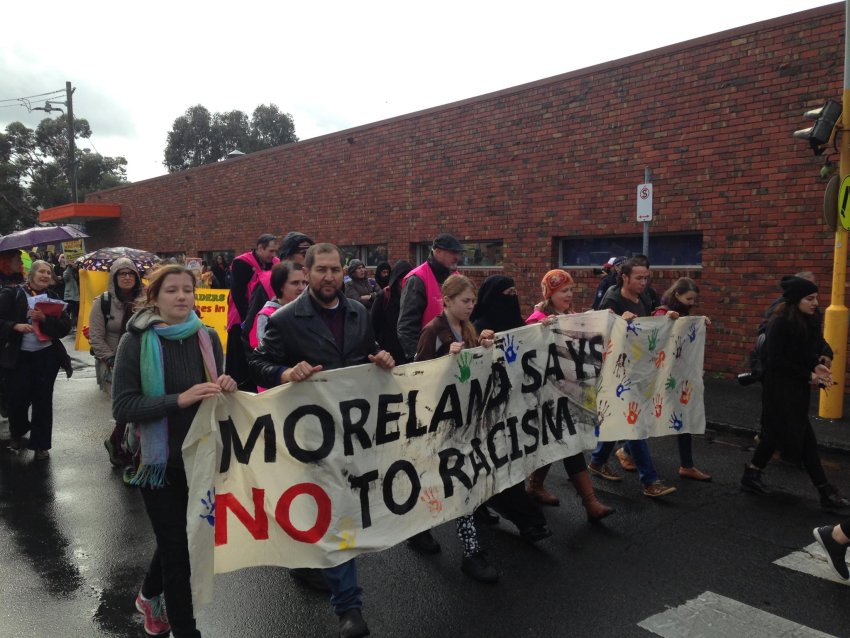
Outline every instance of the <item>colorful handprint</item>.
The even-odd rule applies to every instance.
[[[637,422],[640,412],[640,410],[637,401],[629,402],[629,408],[627,412],[624,412],[628,424],[633,425]]]

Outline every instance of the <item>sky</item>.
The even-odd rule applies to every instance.
[[[212,112],[239,109],[250,114],[257,105],[272,103],[293,116],[297,136],[302,140],[488,93],[752,23],[833,3],[822,0],[714,0],[697,4],[670,0],[586,2],[505,2],[501,0],[433,0],[428,3],[376,1],[355,2],[290,0],[277,3],[256,0],[123,3],[80,0],[73,2],[6,2],[0,13],[0,130],[15,120],[34,128],[46,114],[6,100],[64,89],[66,80],[74,84],[74,115],[88,120],[94,135],[79,144],[108,156],[124,155],[130,182],[166,174],[163,159],[166,137],[174,121],[192,105],[202,104]]]

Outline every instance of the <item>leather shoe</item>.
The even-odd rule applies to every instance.
[[[545,525],[533,525],[520,530],[520,537],[526,541],[532,544],[536,543],[544,539],[552,536],[551,530]]]
[[[499,524],[500,517],[491,511],[487,505],[483,504],[476,509],[475,510],[473,515],[476,523],[484,525],[493,526]]]
[[[330,588],[324,578],[320,569],[314,568],[295,568],[290,570],[290,575],[302,584],[312,589],[323,592],[331,592]]]
[[[339,638],[360,638],[371,634],[359,608],[351,608],[339,615]]]
[[[441,549],[440,545],[432,535],[430,531],[426,530],[415,535],[409,538],[407,542],[409,546],[418,551],[428,554],[435,554],[440,553]]]
[[[461,570],[473,579],[483,583],[494,583],[498,581],[499,575],[496,569],[487,559],[485,553],[482,551],[471,556],[467,556],[463,557]]]
[[[680,467],[678,471],[680,478],[683,478],[698,481],[708,482],[712,480],[712,477],[706,473],[694,467],[687,468],[685,467]]]

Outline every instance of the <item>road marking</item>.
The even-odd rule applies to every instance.
[[[749,638],[775,638],[779,636],[794,636],[794,638],[836,638],[830,635],[804,626],[712,592],[708,591],[680,606],[650,617],[640,622],[638,626],[663,638],[681,638],[687,636],[698,636],[702,638],[727,638],[735,636],[745,636]]]
[[[773,562],[775,564],[790,569],[827,580],[847,586],[850,582],[839,579],[832,571],[826,561],[825,555],[819,543],[815,542]]]

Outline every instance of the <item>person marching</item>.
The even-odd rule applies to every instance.
[[[237,384],[230,376],[222,374],[223,364],[222,348],[216,331],[205,327],[194,312],[196,281],[191,271],[181,265],[169,264],[156,270],[150,277],[143,307],[130,320],[119,344],[113,371],[113,414],[116,421],[136,424],[140,436],[141,462],[132,483],[140,487],[145,507],[156,538],[156,549],[135,602],[136,608],[145,616],[144,627],[149,636],[171,633],[176,638],[200,638],[193,612],[186,520],[189,495],[181,448],[201,401],[224,392],[236,391]]]
[[[541,282],[543,301],[536,306],[534,312],[525,320],[526,324],[550,321],[553,316],[572,313],[573,279],[569,273],[563,270],[555,269],[546,273]],[[596,496],[583,454],[579,453],[563,459],[564,468],[577,493],[581,497],[589,522],[598,522],[614,513],[614,509],[600,502]],[[558,498],[545,489],[545,479],[552,464],[537,469],[528,478],[527,493],[542,504],[556,506],[560,503]]]
[[[395,263],[390,272],[388,280],[382,291],[375,300],[370,311],[370,319],[375,336],[381,348],[389,352],[396,361],[406,361],[406,357],[398,338],[397,326],[400,309],[400,302],[403,278],[414,268],[408,261],[400,260]]]

